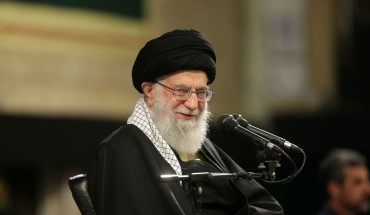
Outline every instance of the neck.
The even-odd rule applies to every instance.
[[[331,210],[336,214],[341,215],[356,215],[356,213],[349,209],[343,206],[341,203],[333,201],[329,201],[328,205]]]

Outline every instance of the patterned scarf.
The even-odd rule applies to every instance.
[[[163,138],[158,131],[151,118],[149,109],[146,104],[144,98],[139,99],[131,116],[127,119],[127,124],[132,124],[136,126],[146,134],[146,135],[151,141],[162,156],[168,162],[178,175],[182,175],[181,167],[177,158],[173,151]]]

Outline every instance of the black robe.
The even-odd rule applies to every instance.
[[[87,174],[88,180],[88,189],[97,215],[123,215],[127,214],[138,215],[145,215],[149,214],[162,215],[166,215],[195,214],[193,204],[186,195],[182,187],[179,182],[161,182],[157,176],[165,174],[176,174],[173,169],[161,155],[150,140],[140,129],[133,125],[124,125],[104,140],[98,147],[94,155]],[[235,187],[245,196],[245,204],[238,214],[253,214],[276,215],[284,214],[283,210],[277,201],[271,196],[267,190],[254,180],[233,180]],[[201,150],[226,172],[245,172],[242,168],[237,165],[228,155],[212,143],[207,138]]]

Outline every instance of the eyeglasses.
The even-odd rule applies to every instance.
[[[157,82],[154,82],[172,91],[174,97],[179,100],[185,100],[189,99],[193,92],[194,93],[195,93],[199,102],[205,102],[209,101],[214,93],[211,91],[207,89],[201,89],[194,92],[191,91],[191,88],[181,87],[171,88],[161,83]]]

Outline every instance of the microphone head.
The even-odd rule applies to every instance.
[[[230,132],[235,131],[235,128],[240,124],[234,119],[233,115],[228,114],[224,114],[219,117],[216,124],[219,129],[225,132]]]
[[[239,124],[241,126],[245,128],[248,128],[250,125],[248,121],[244,118],[243,119],[242,115],[233,115],[235,119]]]

